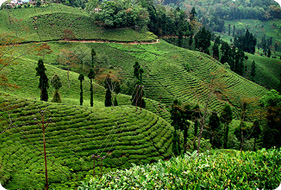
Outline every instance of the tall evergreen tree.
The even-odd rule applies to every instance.
[[[215,42],[212,48],[213,53],[213,57],[216,59],[219,59],[219,50],[220,40],[220,36],[218,36],[217,38],[216,36]]]
[[[109,76],[110,75],[108,75],[105,80],[104,84],[106,89],[105,102],[105,106],[108,107],[112,106],[112,93],[109,85],[113,83],[112,82]]]
[[[49,87],[49,85],[48,80],[49,80],[45,72],[46,70],[46,68],[45,67],[42,59],[39,59],[37,68],[36,69],[37,73],[36,71],[36,76],[37,76],[41,77],[39,79],[39,84],[38,88],[41,90],[40,99],[42,101],[48,101],[48,94],[47,90]]]
[[[242,76],[243,76],[245,69],[244,61],[246,58],[244,51],[240,49],[236,50],[238,51],[233,52],[234,56],[234,67],[233,71]]]
[[[231,50],[228,44],[228,43],[223,41],[221,47],[221,54],[222,54],[220,62],[223,64],[227,62],[229,65],[231,69],[233,69],[233,65],[231,65],[230,60],[231,54]]]
[[[134,66],[134,77],[136,78],[135,89],[132,95],[131,102],[132,100],[132,105],[139,106],[137,107],[145,108],[146,105],[144,99],[143,100],[144,92],[143,79],[142,74],[143,76],[144,71],[138,62],[135,62]]]
[[[207,28],[203,27],[202,30],[199,31],[195,36],[195,48],[196,48],[200,49],[198,50],[205,53],[210,54],[209,49],[208,49],[211,43],[210,41],[211,39],[211,32],[205,29]]]
[[[228,139],[229,129],[229,125],[233,118],[232,113],[232,111],[230,105],[226,104],[225,105],[221,114],[221,121],[224,125],[224,146],[225,150],[228,146],[227,147]]]
[[[193,7],[190,13],[190,20],[191,22],[195,20],[195,17],[197,13],[196,12],[195,7]]]
[[[80,105],[83,105],[83,84],[82,84],[84,79],[84,75],[81,73],[78,78],[78,79],[80,82]]]
[[[95,73],[92,67],[89,72],[88,77],[90,80],[90,106],[93,107],[93,80],[95,77]]]
[[[244,35],[243,35],[236,37],[235,35],[234,41],[234,45],[238,48],[246,52],[253,54],[255,53],[255,48],[257,41],[253,34],[251,33],[247,30]]]

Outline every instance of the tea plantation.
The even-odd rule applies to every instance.
[[[171,150],[171,143],[173,128],[163,119],[148,111],[144,110],[136,112],[134,107],[127,106],[123,106],[107,108],[90,108],[86,107],[62,105],[53,103],[46,103],[22,99],[1,93],[0,103],[5,106],[1,110],[3,117],[13,122],[11,126],[5,119],[1,118],[0,131],[7,131],[1,134],[0,146],[1,150],[0,157],[1,168],[0,173],[2,185],[9,189],[26,188],[43,188],[44,175],[42,172],[44,160],[43,154],[42,131],[36,123],[40,118],[39,111],[44,110],[47,121],[51,116],[51,121],[46,130],[46,141],[47,155],[50,166],[50,183],[55,187],[59,188],[69,181],[69,179],[76,181],[82,180],[86,175],[92,174],[93,170],[93,161],[91,158],[92,154],[106,156],[103,162],[103,166],[109,170],[118,167],[130,167],[131,163],[148,163],[170,157],[172,153]],[[63,184],[56,184],[61,181]]]
[[[94,178],[89,181],[84,181],[78,189],[80,190],[105,189],[114,189],[118,188],[123,189],[129,189],[133,187],[141,189],[231,189],[276,189],[280,184],[280,163],[281,149],[274,149],[272,150],[260,150],[256,152],[238,152],[229,150],[215,151],[207,152],[198,156],[196,152],[192,154],[185,154],[184,156],[171,159],[165,162],[161,161],[151,165],[146,165],[134,166],[128,170],[118,170],[114,172],[110,172],[102,177],[102,179]]]
[[[19,56],[13,64],[6,67],[3,71],[10,84],[15,84],[20,88],[13,88],[0,84],[0,182],[6,189],[43,189],[45,185],[44,161],[41,116],[44,115],[44,121],[48,122],[46,130],[46,144],[50,189],[76,189],[80,185],[79,189],[111,188],[122,187],[126,189],[133,185],[141,189],[165,188],[172,189],[184,188],[247,188],[251,188],[255,185],[261,188],[270,188],[275,186],[280,178],[273,179],[267,174],[280,172],[280,162],[277,158],[280,154],[280,150],[260,151],[256,153],[239,153],[230,151],[225,153],[207,153],[198,157],[194,154],[168,160],[173,156],[172,149],[174,130],[171,124],[170,106],[176,98],[185,104],[198,104],[202,108],[207,105],[208,112],[214,111],[220,114],[225,104],[229,104],[234,112],[234,119],[240,120],[242,99],[254,99],[247,113],[254,110],[258,99],[267,93],[267,89],[234,73],[212,57],[203,53],[180,48],[161,40],[155,43],[157,37],[149,32],[137,32],[129,28],[105,30],[88,15],[85,11],[59,4],[51,4],[40,7],[0,10],[0,33],[10,33],[13,37],[18,36],[24,37],[22,43],[15,46],[4,46],[12,49],[11,56]],[[99,80],[98,73],[93,83],[94,95],[94,107],[90,107],[90,82],[87,76],[91,65],[91,49],[96,51],[94,59],[94,67],[110,71],[116,70],[120,71],[121,91],[117,96],[118,106],[105,107],[105,93],[104,82]],[[36,50],[43,42],[48,44],[53,52],[44,55],[46,74],[50,80],[55,73],[61,78],[62,87],[59,91],[63,103],[50,103],[55,90],[51,86],[48,90],[49,102],[40,101],[39,78],[36,74],[37,61],[42,57]],[[139,62],[144,71],[143,79],[146,107],[142,109],[131,106],[131,97],[128,92],[134,80],[134,63]],[[83,58],[70,68],[69,77],[70,88],[68,84],[68,67],[57,59],[62,50],[68,50]],[[256,80],[262,80],[262,74],[267,80],[274,73],[273,87],[277,82],[275,66],[279,67],[277,63],[256,75]],[[80,82],[77,78],[81,72],[86,76],[83,83],[84,97],[84,104],[80,107]],[[66,30],[73,32],[75,41],[66,41]],[[92,179],[94,168],[97,174],[105,174],[100,181],[98,176]],[[261,57],[257,62],[258,67],[263,68],[264,61]],[[234,128],[235,122],[230,127],[230,133],[234,138]],[[93,155],[99,157],[94,167]],[[259,170],[263,171],[262,177],[256,174]],[[205,138],[201,144],[210,144]],[[28,54],[20,54],[31,48]],[[149,44],[142,44],[138,42],[154,42]],[[253,122],[249,116],[246,122]],[[232,171],[238,172],[230,177]],[[248,60],[255,60],[250,55]],[[101,43],[93,43],[94,39]],[[233,138],[231,142],[238,140]],[[220,166],[219,170],[215,165]],[[194,145],[190,139],[190,144]]]

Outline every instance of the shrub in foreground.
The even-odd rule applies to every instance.
[[[265,149],[255,152],[235,152],[231,154],[230,153],[214,152],[206,152],[197,156],[196,152],[172,159],[168,161],[158,161],[157,163],[150,165],[143,165],[139,166],[135,165],[131,168],[127,170],[119,170],[105,174],[100,178],[93,178],[85,182],[78,188],[79,190],[90,189],[257,189],[273,189],[277,188],[281,181],[280,171],[281,173],[281,149],[266,150]]]

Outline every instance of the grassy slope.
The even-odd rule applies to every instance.
[[[161,101],[170,104],[176,98],[177,98],[186,103],[193,103],[198,102],[203,106],[206,101],[208,93],[208,79],[211,72],[219,73],[219,69],[225,71],[225,73],[221,74],[220,81],[226,85],[226,89],[229,95],[226,100],[213,94],[211,97],[210,108],[219,111],[226,101],[237,107],[240,106],[236,98],[250,98],[255,96],[260,97],[267,91],[258,85],[230,71],[226,71],[219,62],[204,54],[176,47],[161,40],[161,43],[152,45],[140,45],[134,46],[130,45],[110,44],[94,44],[94,46],[105,51],[111,52],[111,65],[121,67],[128,76],[133,72],[132,67],[135,60],[137,60],[145,67],[145,76],[144,78],[147,98],[148,97],[159,101],[161,96]],[[187,63],[191,66],[191,71],[187,72],[183,65]]]
[[[95,25],[93,20],[85,11],[70,7],[59,4],[52,4],[46,7],[35,7],[18,9],[4,10],[0,10],[0,33],[9,33],[17,31],[18,35],[25,38],[24,42],[25,41],[37,41],[56,40],[63,39],[63,31],[66,29],[72,29],[76,39],[84,39],[118,41],[151,41],[156,39],[156,36],[149,32],[137,32],[129,28],[125,29],[113,30],[103,30],[102,28]],[[9,15],[11,19],[12,17],[10,26],[9,19]]]
[[[47,147],[49,162],[50,181],[54,187],[58,187],[56,182],[66,183],[68,177],[75,178],[77,175],[79,181],[88,174],[92,173],[92,166],[91,154],[98,154],[106,155],[104,162],[104,166],[112,168],[119,167],[128,167],[132,163],[149,163],[171,155],[171,137],[174,129],[165,120],[146,110],[135,112],[135,108],[128,106],[105,108],[93,108],[77,106],[71,106],[53,103],[46,103],[24,99],[1,93],[0,100],[0,104],[5,104],[1,112],[7,118],[11,113],[11,119],[17,127],[9,130],[1,135],[0,144],[0,162],[2,166],[0,173],[1,182],[5,187],[9,189],[34,187],[42,189],[44,175],[41,173],[43,164],[43,156],[39,150],[42,151],[42,132],[39,127],[34,121],[35,117],[39,119],[38,110],[45,110],[46,118],[52,117],[53,123],[49,124],[46,131]],[[1,132],[10,126],[5,122],[1,116],[0,127]],[[58,168],[60,168],[64,171],[63,175]],[[50,164],[54,161],[56,165]]]
[[[248,68],[249,73],[246,74],[249,79],[251,66],[252,61],[255,61],[257,68],[256,73],[255,82],[267,88],[273,88],[277,89],[280,82],[281,60],[279,59],[281,55],[281,34],[280,30],[281,26],[281,21],[279,20],[262,21],[249,19],[243,19],[241,20],[237,20],[225,21],[225,33],[219,33],[223,40],[231,44],[230,39],[234,40],[233,37],[228,35],[228,24],[231,24],[231,35],[232,35],[233,25],[235,25],[236,29],[243,29],[241,28],[247,29],[255,35],[260,43],[263,36],[266,35],[266,39],[269,39],[269,37],[273,37],[273,45],[274,47],[275,41],[279,44],[277,52],[272,51],[272,57],[273,56],[277,56],[277,58],[270,58],[256,54],[255,55],[247,54],[249,58],[245,63]],[[262,53],[262,50],[255,49],[257,52]]]
[[[264,56],[248,54],[246,55],[250,58],[245,62],[246,67],[247,65],[248,71],[247,76],[250,77],[251,65],[254,60],[256,64],[256,75],[254,78],[255,82],[270,89],[275,88],[273,89],[278,89],[280,83],[281,65],[281,60],[278,58],[269,58]]]
[[[225,20],[225,34],[222,34],[222,37],[225,41],[230,42],[231,37],[233,40],[233,37],[227,35],[228,33],[228,24],[232,25],[231,26],[231,34],[232,36],[233,26],[234,24],[237,32],[238,29],[247,29],[256,36],[260,42],[262,38],[265,34],[267,39],[272,36],[273,40],[273,46],[275,42],[279,43],[279,51],[281,51],[281,44],[280,46],[281,40],[281,34],[280,30],[281,26],[281,20],[276,20],[264,21],[248,19],[242,19],[240,20]],[[280,55],[280,52],[278,52],[277,55]]]
[[[70,50],[79,48],[88,53],[93,46],[98,54],[106,54],[107,64],[102,66],[108,67],[110,65],[114,67],[120,67],[123,71],[123,77],[128,79],[132,78],[134,61],[139,61],[145,68],[144,80],[146,97],[159,101],[163,103],[171,104],[176,97],[185,103],[198,103],[204,106],[208,95],[208,79],[211,72],[220,72],[219,70],[225,71],[224,73],[219,73],[220,77],[220,82],[226,85],[226,89],[228,92],[228,97],[221,97],[219,92],[211,96],[210,108],[219,111],[226,102],[230,102],[235,107],[239,107],[239,98],[245,98],[260,97],[265,94],[266,90],[258,85],[230,71],[226,72],[220,63],[205,54],[188,50],[171,45],[163,41],[159,44],[147,45],[126,45],[109,43],[99,44],[87,44],[71,43]],[[27,93],[31,91],[29,94],[24,96],[38,97],[38,89],[34,88],[34,84],[25,85],[25,81],[19,82],[15,81],[20,79],[25,76],[28,77],[34,76],[32,79],[36,85],[35,69],[38,56],[27,55],[22,62],[22,66],[30,69],[20,71],[21,65],[14,66],[14,72],[10,71],[11,80],[16,79],[13,81],[23,88],[16,91],[17,94]],[[61,91],[63,98],[76,104],[79,104],[79,87],[78,74],[71,73],[71,78],[73,85],[73,89],[68,89],[67,84],[65,71],[54,70],[56,67],[50,65],[49,78],[56,72],[63,78],[64,86]],[[54,53],[46,56],[46,63],[54,63],[59,49],[69,48],[69,46],[65,43],[51,42],[50,44]],[[103,105],[104,90],[97,90],[95,97],[100,102],[96,105]],[[187,72],[183,66],[187,63],[191,66],[191,71]],[[129,104],[129,98],[120,98],[125,104]],[[148,106],[155,113],[161,109],[155,110],[155,106]],[[85,89],[88,89],[88,82],[84,81]],[[85,91],[85,98],[89,98],[88,91]],[[26,46],[20,46],[23,50]],[[15,77],[18,75],[22,76],[19,78]]]

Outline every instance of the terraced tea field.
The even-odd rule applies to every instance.
[[[90,108],[86,107],[62,105],[53,103],[46,103],[22,99],[1,93],[0,104],[3,105],[1,112],[7,120],[10,117],[13,124],[9,125],[2,117],[0,124],[0,131],[8,130],[1,134],[0,145],[0,161],[1,165],[0,176],[6,188],[22,187],[27,188],[42,188],[44,183],[43,164],[43,156],[42,131],[36,123],[40,118],[39,111],[44,109],[46,120],[50,117],[52,122],[48,126],[46,130],[46,141],[47,155],[50,166],[50,181],[53,187],[63,186],[69,179],[77,180],[81,180],[87,175],[92,174],[93,162],[91,158],[91,154],[106,156],[102,164],[106,168],[128,167],[133,163],[148,163],[171,156],[171,145],[173,129],[165,120],[148,111],[144,110],[136,112],[134,107],[124,106],[105,108]],[[61,184],[55,184],[60,181],[64,182]],[[33,118],[37,118],[36,122]]]
[[[238,108],[240,106],[239,99],[246,98],[261,97],[266,93],[266,89],[242,77],[231,71],[224,68],[222,64],[205,54],[176,47],[161,40],[161,44],[147,45],[139,45],[135,46],[118,44],[95,44],[94,47],[98,48],[106,49],[110,47],[110,49],[114,48],[112,57],[117,56],[116,59],[121,61],[116,62],[112,61],[110,65],[121,67],[128,77],[132,71],[133,59],[139,61],[143,66],[145,70],[144,85],[145,83],[146,96],[152,99],[160,101],[167,104],[171,104],[176,98],[185,103],[198,103],[203,106],[208,98],[210,79],[213,72],[218,80],[217,82],[216,93],[211,96],[210,109],[216,110],[220,110],[225,103],[230,103],[234,108]],[[190,69],[188,72],[185,68],[185,64],[189,65]],[[126,60],[127,59],[131,59],[132,61]]]

